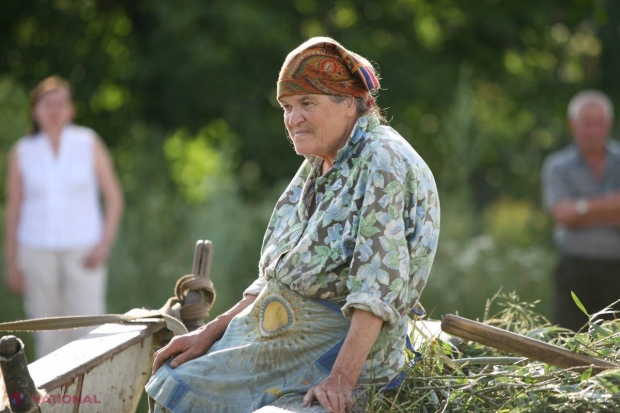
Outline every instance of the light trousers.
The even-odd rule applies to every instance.
[[[24,276],[24,302],[26,314],[30,318],[76,315],[96,315],[105,313],[105,302],[107,267],[85,268],[84,263],[91,248],[84,248],[60,251],[33,249],[19,245],[18,252],[19,264]],[[82,328],[79,329],[35,332],[35,352],[37,359],[44,356],[91,331],[94,328]]]

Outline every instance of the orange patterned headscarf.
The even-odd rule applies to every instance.
[[[372,92],[379,89],[380,85],[374,70],[368,60],[346,49],[333,39],[326,37],[314,37],[300,45],[287,56],[280,72],[277,87],[277,98],[294,95],[311,94],[320,94],[358,97],[373,104]]]

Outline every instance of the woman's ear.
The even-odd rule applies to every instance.
[[[351,117],[352,116],[357,114],[357,105],[356,98],[351,96],[347,97],[347,103],[348,113]]]

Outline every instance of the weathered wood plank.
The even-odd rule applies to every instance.
[[[154,319],[152,321],[125,323],[127,324],[109,324],[99,327],[80,339],[72,342],[45,357],[30,364],[29,370],[36,386],[49,392],[60,387],[70,385],[75,379],[130,347],[143,341],[145,337],[149,337],[166,326],[162,320]]]
[[[152,363],[151,345],[152,337],[146,337],[142,342],[131,347],[109,359],[91,371],[84,374],[84,382],[82,387],[81,398],[82,402],[79,407],[79,413],[97,413],[101,412],[132,413],[136,411],[145,384],[149,376]],[[88,395],[90,403],[83,402]]]
[[[453,315],[447,314],[443,319],[441,326],[444,332],[466,339],[474,341],[504,351],[563,368],[576,368],[581,371],[589,366],[593,366],[593,374],[597,374],[606,369],[620,368],[616,364],[578,353],[550,344],[501,329]]]
[[[50,394],[40,400],[41,413],[72,413],[76,406],[72,403],[74,394],[79,396],[79,387],[81,384],[81,376],[64,386],[53,390]],[[71,402],[67,403],[67,397],[71,398]],[[65,397],[65,403],[62,402],[62,397]]]
[[[416,320],[414,321],[410,321],[410,329],[411,331],[410,336],[412,340],[413,347],[417,350],[424,348],[429,340],[433,340],[438,338],[443,341],[455,344],[459,339],[450,336],[442,331],[441,326],[441,322],[437,320]]]
[[[303,405],[299,403],[295,404],[291,404],[286,406],[281,407],[273,406],[266,406],[260,409],[255,411],[254,413],[327,413],[327,410],[323,409],[321,406],[315,405],[308,407],[303,407]]]
[[[152,337],[144,337],[143,341],[125,350],[80,376],[69,385],[63,386],[50,391],[40,402],[41,413],[98,413],[103,412],[132,413],[136,411],[145,384],[149,376],[152,359],[151,348]]]
[[[298,396],[284,397],[272,404],[255,411],[255,413],[327,413],[327,410],[323,408],[317,403],[307,407],[303,407],[303,394]]]

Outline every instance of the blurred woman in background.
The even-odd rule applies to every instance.
[[[26,314],[31,318],[71,315],[89,315],[105,313],[106,263],[116,235],[123,208],[123,197],[108,150],[98,135],[91,129],[73,124],[75,108],[69,83],[60,77],[54,76],[41,81],[31,93],[32,132],[18,141],[10,153],[7,178],[7,203],[5,213],[5,242],[6,264],[5,280],[8,288],[16,294],[23,294]],[[84,334],[84,329],[36,333],[36,357],[40,358]],[[99,197],[101,193],[105,206],[105,216],[101,210]]]

